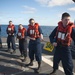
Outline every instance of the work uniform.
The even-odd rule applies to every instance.
[[[40,34],[42,34],[42,31],[39,25],[38,26],[38,22],[37,24],[36,22],[34,26],[30,25],[29,26],[28,30],[27,31],[27,35],[32,38],[35,38],[35,40],[31,40],[30,38],[29,45],[29,56],[31,61],[35,60],[34,59],[34,55],[35,55],[36,61],[41,62],[41,55],[42,51],[40,39]]]
[[[11,27],[9,24],[8,26],[6,30],[6,31],[8,35],[7,40],[8,50],[12,49],[11,48],[10,43],[12,44],[12,48],[15,52],[16,49],[15,40],[16,29],[15,31],[15,27],[12,23]]]
[[[24,29],[18,29],[18,32],[17,37],[19,40],[19,49],[22,57],[23,54],[24,57],[27,57],[27,33],[26,28],[22,28]]]
[[[2,44],[1,35],[1,25],[0,27],[0,48],[2,48]]]
[[[62,65],[64,69],[66,75],[73,75],[73,65],[71,51],[71,50],[70,46],[73,38],[74,42],[75,42],[75,34],[74,36],[75,32],[75,29],[73,23],[70,23],[66,26],[68,27],[63,27],[63,25],[61,21],[58,23],[58,25],[53,31],[50,35],[50,37],[49,35],[50,41],[51,43],[56,42],[57,43],[57,47],[56,45],[53,61],[53,69],[56,70],[58,69],[58,67],[60,60],[62,61]]]

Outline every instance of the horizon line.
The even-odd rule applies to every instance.
[[[42,26],[57,26],[55,25],[39,25]],[[0,24],[0,26],[5,25],[10,25],[8,24]],[[25,25],[23,24],[21,25],[27,26],[29,25]],[[18,24],[13,24],[16,25],[20,25]]]

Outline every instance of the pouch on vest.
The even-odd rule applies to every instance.
[[[11,31],[11,28],[8,28],[8,31]]]
[[[30,30],[30,35],[33,34],[34,34],[34,30]]]

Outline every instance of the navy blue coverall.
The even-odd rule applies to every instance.
[[[1,25],[0,27],[0,49],[2,47],[2,43],[1,36]]]
[[[8,29],[6,29],[6,31],[8,35],[7,40],[8,50],[11,48],[10,43],[12,43],[12,48],[15,52],[16,49],[15,40],[16,29],[14,27],[14,31],[13,34],[15,35],[9,35]]]
[[[21,39],[19,39],[19,48],[21,55],[24,55],[22,56],[27,57],[27,32],[25,32],[25,38]]]
[[[73,73],[73,66],[72,57],[71,53],[70,46],[61,46],[57,44],[57,46],[56,46],[53,60],[53,69],[56,70],[58,69],[58,67],[60,60],[62,61],[62,65],[64,69],[66,75],[73,75],[72,71]],[[57,26],[50,35],[49,38],[51,43],[52,43],[57,41],[58,40],[54,38],[56,34],[57,30]],[[74,29],[73,27],[71,36],[74,42],[75,42],[75,27]]]
[[[32,62],[34,60],[34,56],[35,54],[36,61],[41,62],[41,58],[42,50],[40,38],[35,39],[37,40],[31,40],[30,38],[29,45],[29,57]],[[40,27],[38,29],[40,33],[41,35],[42,33],[42,31]],[[27,31],[27,35],[30,36],[28,33]]]

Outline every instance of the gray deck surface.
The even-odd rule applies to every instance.
[[[24,65],[29,63],[29,57],[27,57],[27,61],[25,62],[21,62],[22,57],[21,59],[19,56],[20,56],[20,53],[18,49],[16,50],[16,54],[11,54],[7,52],[7,46],[3,46],[2,50],[1,48],[0,51],[0,75],[45,75],[49,74],[52,70],[52,66],[51,66],[47,64],[43,61],[42,62],[41,68],[39,73],[35,73],[35,69],[37,68],[37,63],[34,59],[34,65],[33,66],[25,67],[26,66]],[[51,58],[48,56],[53,56],[53,55],[54,52],[51,53],[43,50],[42,55],[43,56],[47,59],[52,61],[53,59],[53,57]],[[62,71],[58,70],[56,74],[57,75],[65,75]],[[75,59],[73,59],[74,67],[74,73],[75,71]],[[60,65],[62,68],[61,62]]]

